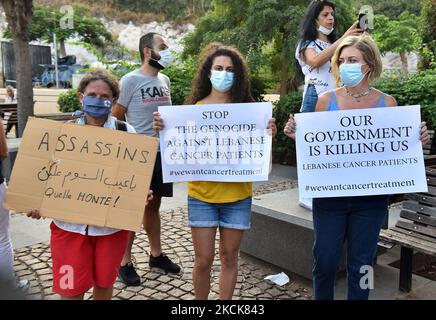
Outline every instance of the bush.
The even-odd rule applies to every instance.
[[[393,96],[397,101],[399,106],[412,105],[421,105],[422,115],[422,119],[427,122],[429,128],[436,129],[436,70],[433,69],[409,75],[399,74],[395,74],[385,75],[374,84],[375,87],[384,92]]]
[[[81,109],[81,104],[78,97],[76,89],[72,89],[64,93],[60,94],[57,102],[59,106],[59,110],[62,112],[73,112]]]
[[[275,106],[273,110],[273,117],[275,117],[278,131],[277,136],[273,144],[273,162],[290,165],[296,165],[295,142],[284,134],[283,131],[284,127],[288,120],[290,114],[298,113],[300,109],[302,101],[302,92],[291,92],[285,97],[280,99]]]
[[[251,75],[251,80],[250,78],[251,84],[251,90],[252,96],[255,100],[259,102],[263,101],[263,94],[265,94],[266,89],[267,85],[266,83],[267,81],[261,77],[256,75]]]
[[[188,61],[181,65],[174,65],[169,68],[161,71],[170,78],[171,83],[171,87],[170,89],[171,93],[172,105],[183,105],[186,98],[190,92],[192,84],[196,69],[192,61]]]

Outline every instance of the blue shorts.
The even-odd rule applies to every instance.
[[[219,227],[242,230],[246,230],[250,229],[251,223],[251,208],[252,198],[250,197],[239,201],[227,203],[208,203],[188,196],[188,211],[189,227]]]

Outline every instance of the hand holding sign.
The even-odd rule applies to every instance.
[[[137,231],[141,226],[156,155],[158,143],[157,139],[135,134],[93,126],[85,126],[48,120],[29,119],[14,167],[5,203],[8,208],[20,212],[25,212],[37,220],[41,215],[67,222]]]
[[[284,131],[285,135],[295,140],[296,124],[294,117],[291,113],[290,116],[285,126]]]
[[[425,124],[421,123],[419,106],[350,110],[335,112],[321,112],[296,115],[299,129],[296,135],[297,157],[300,197],[313,197],[320,198],[324,197],[355,196],[389,194],[426,191],[427,185],[425,178],[422,144],[428,142],[428,134]],[[288,132],[292,131],[293,123],[288,126]]]
[[[255,103],[233,104],[226,103],[221,105],[211,104],[188,106],[159,107],[159,112],[154,114],[153,129],[160,132],[160,139],[162,156],[163,178],[164,182],[187,181],[216,181],[239,182],[260,181],[268,179],[269,165],[270,161],[272,136],[276,135],[277,131],[275,120],[272,116],[272,103]]]

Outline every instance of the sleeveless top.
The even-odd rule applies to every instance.
[[[327,109],[327,111],[336,111],[340,110],[338,104],[336,95],[334,91],[331,91],[331,100]],[[381,97],[376,101],[374,105],[369,108],[386,107],[385,102],[385,100],[386,94],[383,93]]]

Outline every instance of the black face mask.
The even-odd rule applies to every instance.
[[[149,60],[149,65],[156,69],[161,70],[166,69],[157,61],[160,60],[160,57],[158,58],[153,49],[149,48],[152,50],[151,53],[151,58]]]

